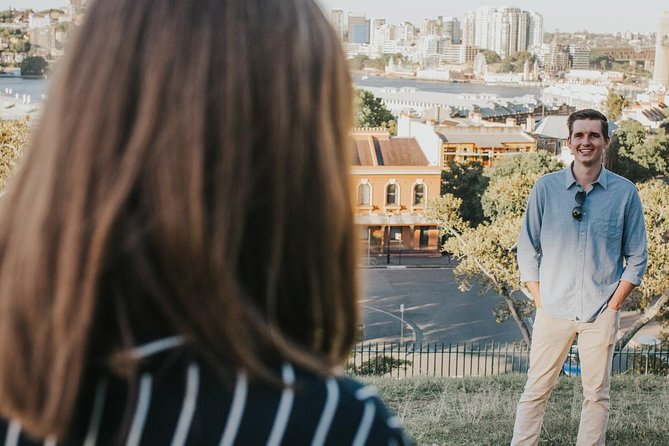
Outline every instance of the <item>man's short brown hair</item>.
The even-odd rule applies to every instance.
[[[581,109],[583,110],[578,110],[569,115],[567,122],[569,133],[569,137],[571,138],[573,127],[574,122],[578,120],[597,120],[601,122],[601,128],[602,134],[605,140],[609,141],[609,131],[608,120],[606,116],[600,112],[596,110],[592,109]]]

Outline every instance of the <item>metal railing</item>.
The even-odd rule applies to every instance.
[[[529,349],[524,342],[510,343],[474,344],[470,343],[456,344],[425,343],[420,345],[391,343],[358,343],[350,353],[346,366],[347,373],[354,375],[373,375],[399,378],[413,376],[457,377],[498,375],[508,373],[526,373],[529,367]],[[669,344],[622,349],[614,353],[613,364],[613,373],[669,375]],[[561,369],[564,374],[572,376],[580,376],[580,363],[577,346],[572,346]]]

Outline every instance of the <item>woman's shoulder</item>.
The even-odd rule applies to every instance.
[[[153,424],[164,431],[164,425],[181,426],[183,437],[198,444],[262,444],[367,445],[410,444],[400,424],[380,398],[375,388],[345,376],[322,376],[285,362],[277,372],[284,386],[266,384],[250,377],[242,370],[226,379],[204,363],[192,361],[180,371],[175,370],[171,379],[164,377],[155,390],[156,404],[167,414],[165,407],[174,407],[170,416],[161,420],[146,420],[147,430]],[[169,394],[179,394],[170,399]]]
[[[346,376],[333,376],[325,377],[305,372],[299,375],[295,389],[298,400],[297,408],[312,405],[319,418],[319,424],[323,427],[330,426],[327,444],[377,444],[381,445],[394,444],[410,444],[399,422],[379,396],[376,388]]]
[[[151,366],[141,371],[134,385],[127,386],[115,379],[102,376],[90,399],[91,403],[86,409],[90,415],[76,440],[57,444],[111,444],[119,440],[123,443],[139,445],[148,444],[243,444],[247,445],[286,444],[342,445],[347,444],[371,445],[410,444],[400,424],[380,398],[375,388],[345,376],[322,376],[287,363],[280,367],[279,373],[283,386],[266,384],[250,377],[242,370],[224,377],[201,361],[175,359],[168,354],[158,356]],[[30,442],[17,423],[1,423],[0,428],[0,445],[18,445],[49,444],[42,442]]]

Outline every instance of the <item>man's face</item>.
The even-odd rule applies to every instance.
[[[576,163],[586,167],[597,166],[602,163],[603,154],[609,145],[609,139],[602,134],[601,123],[599,120],[578,120],[573,123],[571,136],[568,139],[568,143]]]

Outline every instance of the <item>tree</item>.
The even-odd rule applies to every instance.
[[[669,184],[666,179],[654,179],[638,185],[639,192],[644,208],[644,217],[648,240],[648,266],[641,285],[635,290],[626,303],[626,307],[639,310],[643,312],[641,316],[619,339],[616,346],[618,350],[623,348],[640,329],[655,318],[666,327],[669,325],[669,277],[667,273],[669,269]]]
[[[43,76],[48,68],[48,63],[44,58],[37,56],[32,56],[25,58],[21,65],[21,74],[25,76]]]
[[[450,160],[441,175],[441,195],[450,194],[461,200],[461,204],[459,212],[462,218],[472,226],[476,226],[484,221],[484,216],[483,209],[481,205],[481,198],[489,182],[489,178],[483,175],[483,167],[480,162],[462,163]]]
[[[386,61],[382,58],[376,58],[374,59],[370,59],[364,62],[363,64],[364,68],[372,68],[380,71],[384,71],[387,64]]]
[[[628,107],[629,107],[630,103],[628,99],[623,95],[620,94],[615,91],[610,89],[604,104],[606,111],[607,116],[610,121],[617,121],[622,115],[623,110]]]
[[[31,47],[29,40],[25,39],[21,39],[23,40],[18,40],[10,43],[8,48],[10,52],[22,53],[26,53],[30,51]]]
[[[28,143],[29,137],[29,127],[27,121],[0,120],[0,191],[4,189],[7,183],[16,169],[16,166]]]
[[[473,228],[461,216],[462,200],[449,193],[429,203],[427,216],[437,222],[442,232],[448,237],[442,249],[455,255],[460,261],[455,270],[462,291],[469,289],[474,282],[478,283],[486,290],[495,290],[502,300],[493,313],[498,324],[512,317],[525,341],[529,344],[531,336],[524,319],[530,316],[534,308],[527,291],[520,282],[514,249],[520,228],[523,211],[533,184],[542,175],[562,168],[561,164],[542,151],[506,158],[485,173],[491,180],[482,197],[484,214],[490,219]]]
[[[609,165],[611,170],[627,178],[635,183],[645,181],[653,177],[669,175],[669,136],[664,132],[650,133],[638,121],[628,120],[622,122],[615,132],[615,140],[609,151]]]
[[[357,55],[352,58],[348,59],[349,67],[351,70],[355,71],[359,71],[363,69],[364,67],[364,63],[370,58],[367,56],[361,55]]]
[[[390,111],[383,103],[381,99],[375,96],[370,92],[365,90],[357,89],[355,92],[355,110],[354,127],[385,127],[393,134],[395,133],[396,123],[394,117]]]
[[[665,133],[669,133],[669,107],[665,107],[663,111],[665,117],[662,121],[659,127],[665,131]]]
[[[610,58],[610,56],[604,54],[592,53],[590,57],[590,66],[592,69],[605,71],[610,69],[612,65],[613,59]]]
[[[483,50],[483,54],[486,60],[486,63],[489,64],[497,63],[501,62],[501,58],[495,51],[491,50]]]
[[[528,195],[532,186],[541,175],[559,169],[560,165],[541,153],[508,158],[486,172],[490,177],[490,182],[482,197],[484,211],[489,220],[473,228],[461,218],[461,200],[448,193],[428,205],[428,216],[438,222],[441,230],[449,237],[443,245],[444,250],[450,252],[461,260],[455,270],[461,289],[469,289],[474,282],[479,283],[486,290],[496,290],[501,300],[494,313],[497,323],[513,318],[526,342],[530,341],[530,333],[523,319],[533,312],[533,304],[520,281],[514,249]],[[626,302],[626,308],[639,310],[643,314],[622,336],[617,343],[616,349],[622,349],[636,333],[651,320],[657,320],[669,329],[669,222],[669,180],[665,178],[656,178],[637,185],[644,208],[644,216],[648,237],[648,267],[642,282]]]
[[[545,151],[538,152],[505,158],[489,168],[486,174],[490,179],[489,185],[481,199],[481,203],[485,217],[491,220],[495,220],[501,216],[521,216],[524,210],[530,190],[538,178],[548,173],[560,170],[563,166],[558,160]]]
[[[535,57],[530,53],[526,51],[521,51],[509,55],[503,59],[499,69],[500,72],[522,72],[526,61],[530,61],[530,64],[534,63]]]
[[[459,213],[462,201],[449,193],[430,202],[427,213],[429,219],[438,222],[440,229],[447,237],[442,250],[451,253],[460,260],[454,271],[459,282],[461,291],[469,290],[474,282],[480,283],[484,291],[495,290],[501,298],[501,304],[496,307],[494,313],[496,321],[500,323],[511,317],[517,325],[525,342],[529,345],[531,338],[530,332],[524,320],[533,311],[529,299],[519,298],[511,294],[520,288],[518,274],[513,274],[515,267],[515,256],[512,251],[520,224],[520,218],[501,219],[490,223],[485,222],[474,228],[462,219]]]

